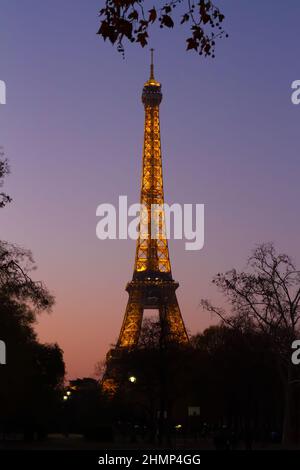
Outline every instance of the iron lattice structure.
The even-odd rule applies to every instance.
[[[117,348],[129,348],[134,347],[138,344],[142,323],[144,309],[158,309],[161,323],[164,322],[164,330],[171,340],[181,343],[188,343],[188,337],[177,300],[176,291],[179,284],[173,280],[171,270],[167,238],[165,231],[165,222],[162,162],[160,132],[159,107],[162,99],[161,84],[154,79],[153,51],[151,51],[151,67],[149,80],[145,83],[142,94],[142,100],[145,110],[143,161],[140,202],[143,208],[140,213],[139,236],[137,241],[133,280],[127,284],[126,289],[129,295],[127,307],[117,344]]]

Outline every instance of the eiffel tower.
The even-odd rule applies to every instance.
[[[117,343],[117,348],[132,348],[138,344],[142,323],[144,309],[158,309],[160,322],[163,322],[167,337],[180,343],[188,343],[188,337],[177,300],[176,291],[179,285],[172,277],[168,245],[165,229],[164,197],[160,135],[159,107],[162,100],[161,84],[154,77],[153,48],[151,54],[150,79],[144,84],[142,96],[145,112],[144,141],[140,203],[144,209],[140,214],[139,235],[137,241],[133,278],[126,287],[129,297],[123,322]],[[153,236],[153,218],[155,218],[157,230],[155,238]]]

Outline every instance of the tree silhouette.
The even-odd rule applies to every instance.
[[[6,433],[12,431],[20,431],[30,438],[33,432],[37,432],[42,436],[47,430],[53,417],[59,410],[61,398],[61,391],[65,370],[62,353],[57,344],[40,344],[34,331],[35,317],[34,312],[26,304],[9,298],[0,294],[0,327],[1,339],[5,342],[7,349],[7,365],[0,367],[0,379],[1,383],[0,392],[1,413],[0,422],[0,431]]]
[[[3,296],[18,300],[22,302],[28,302],[34,307],[36,311],[44,310],[48,310],[54,305],[54,299],[42,282],[33,281],[29,274],[36,268],[31,252],[12,244],[0,240],[0,294]]]
[[[54,299],[42,282],[33,280],[31,276],[36,267],[31,252],[12,244],[0,240],[0,339],[6,344],[6,365],[0,367],[0,401],[1,405],[0,426],[0,432],[21,431],[28,437],[32,437],[34,430],[41,435],[45,433],[61,403],[61,392],[65,371],[62,351],[57,344],[40,344],[34,330],[37,314],[43,311],[49,311],[54,303]],[[7,161],[1,153],[0,158],[0,185],[4,184],[3,179],[9,171]],[[4,207],[11,199],[8,195],[0,192],[0,208]]]
[[[5,177],[8,173],[9,175],[9,167],[7,159],[4,158],[4,153],[2,149],[0,147],[0,189],[3,185],[4,176]],[[5,193],[4,192],[0,192],[0,208],[3,208],[7,203],[11,202],[11,198]]]
[[[218,273],[212,282],[224,293],[232,308],[230,314],[223,308],[215,307],[207,300],[202,301],[203,308],[208,311],[216,314],[229,326],[237,330],[250,327],[265,334],[270,338],[274,354],[277,358],[286,392],[286,403],[283,440],[286,445],[300,443],[300,414],[299,391],[300,379],[297,367],[292,364],[291,359],[292,343],[299,335],[300,307],[300,272],[295,266],[290,257],[285,254],[277,254],[272,243],[266,243],[257,247],[248,260],[249,272],[239,272],[234,269],[226,273]]]
[[[163,358],[160,345],[161,331],[161,323],[147,318],[143,323],[138,346],[130,350],[124,349],[114,356],[114,368],[118,382],[118,387],[114,396],[109,399],[107,407],[111,407],[112,419],[126,423],[146,425],[149,439],[155,435],[155,429],[161,432],[160,413],[164,408],[168,413],[163,425],[163,437],[174,435],[174,425],[181,422],[183,433],[202,433],[208,438],[216,431],[221,424],[225,424],[240,438],[247,429],[253,429],[257,441],[270,440],[271,431],[281,432],[284,390],[279,373],[271,339],[268,335],[249,326],[238,330],[223,324],[211,327],[192,337],[189,345],[182,346],[175,343],[167,343]],[[200,406],[200,417],[188,417],[187,410],[190,405]],[[163,385],[160,377],[163,370],[165,379]],[[136,380],[132,382],[128,379],[133,376]]]
[[[34,265],[31,253],[4,242],[0,242],[0,338],[6,344],[7,356],[6,365],[0,368],[0,400],[2,411],[0,421],[0,431],[5,432],[20,430],[30,437],[34,431],[44,434],[55,414],[59,410],[65,369],[62,352],[57,344],[40,344],[34,329],[37,313],[50,309],[53,304],[53,298],[42,283],[33,281],[28,274]]]
[[[144,421],[148,428],[151,441],[157,432],[160,445],[168,438],[174,409],[181,398],[187,395],[185,376],[189,359],[189,345],[183,345],[179,343],[177,338],[166,331],[166,323],[162,320],[144,319],[138,345],[134,348],[117,348],[112,350],[107,363],[107,367],[117,384],[116,391],[113,397],[114,408],[119,410],[119,414],[126,420],[131,421],[135,419]],[[132,384],[129,379],[132,375],[137,379]]]
[[[253,429],[253,436],[260,442],[270,440],[271,431],[280,432],[281,428],[283,409],[283,396],[284,392],[276,361],[269,336],[252,328],[234,329],[222,323],[220,325],[212,326],[191,338],[191,343],[193,347],[193,368],[190,373],[190,386],[195,390],[195,402],[201,406],[201,419],[215,426],[221,423],[229,428],[238,437],[243,438],[243,432],[249,429]]]
[[[216,40],[228,35],[223,30],[222,24],[225,17],[215,5],[209,0],[178,0],[162,1],[157,5],[149,9],[145,4],[144,0],[105,0],[105,5],[100,11],[100,26],[98,33],[104,40],[109,39],[112,44],[116,44],[118,49],[124,56],[124,46],[123,41],[127,40],[132,43],[137,43],[144,48],[149,42],[149,29],[151,25],[157,24],[162,28],[172,29],[176,22],[181,25],[188,25],[190,32],[186,40],[186,49],[196,51],[201,55],[214,57]],[[178,12],[177,17],[175,12],[176,7]]]

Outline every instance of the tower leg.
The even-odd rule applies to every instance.
[[[180,309],[175,291],[169,294],[164,308],[165,320],[168,332],[171,340],[180,343],[188,343],[189,340],[182,317]]]
[[[129,292],[129,297],[123,322],[121,330],[117,344],[117,347],[127,347],[125,348],[136,346],[138,342],[141,328],[143,314],[142,295],[141,290],[133,290]]]

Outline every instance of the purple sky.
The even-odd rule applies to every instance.
[[[102,360],[119,333],[127,301],[125,286],[132,276],[135,247],[134,241],[98,241],[95,236],[96,208],[102,202],[117,203],[119,195],[127,194],[130,202],[138,202],[141,167],[144,115],[140,97],[143,84],[148,77],[149,52],[138,47],[128,46],[125,60],[110,46],[96,36],[101,0],[2,0],[0,24],[0,78],[7,83],[7,104],[0,107],[0,141],[11,164],[12,173],[4,186],[15,201],[0,213],[1,238],[32,249],[39,268],[35,276],[44,280],[57,299],[53,314],[40,317],[38,329],[41,341],[58,341],[64,351],[69,377],[93,374],[96,361]],[[161,127],[166,203],[205,203],[205,248],[198,252],[186,252],[182,241],[170,242],[170,253],[174,278],[180,282],[178,297],[187,327],[194,334],[214,321],[198,307],[200,299],[204,297],[220,300],[210,281],[214,273],[234,267],[243,268],[250,250],[261,241],[274,241],[278,249],[287,252],[299,262],[300,219],[299,214],[299,129],[300,107],[291,104],[291,82],[300,78],[298,54],[300,1],[259,0],[244,2],[215,0],[226,16],[225,25],[230,37],[217,43],[216,59],[205,59],[184,51],[186,32],[181,28],[173,32],[155,31],[150,45],[156,49],[156,77],[162,84],[164,98],[161,107]]]

